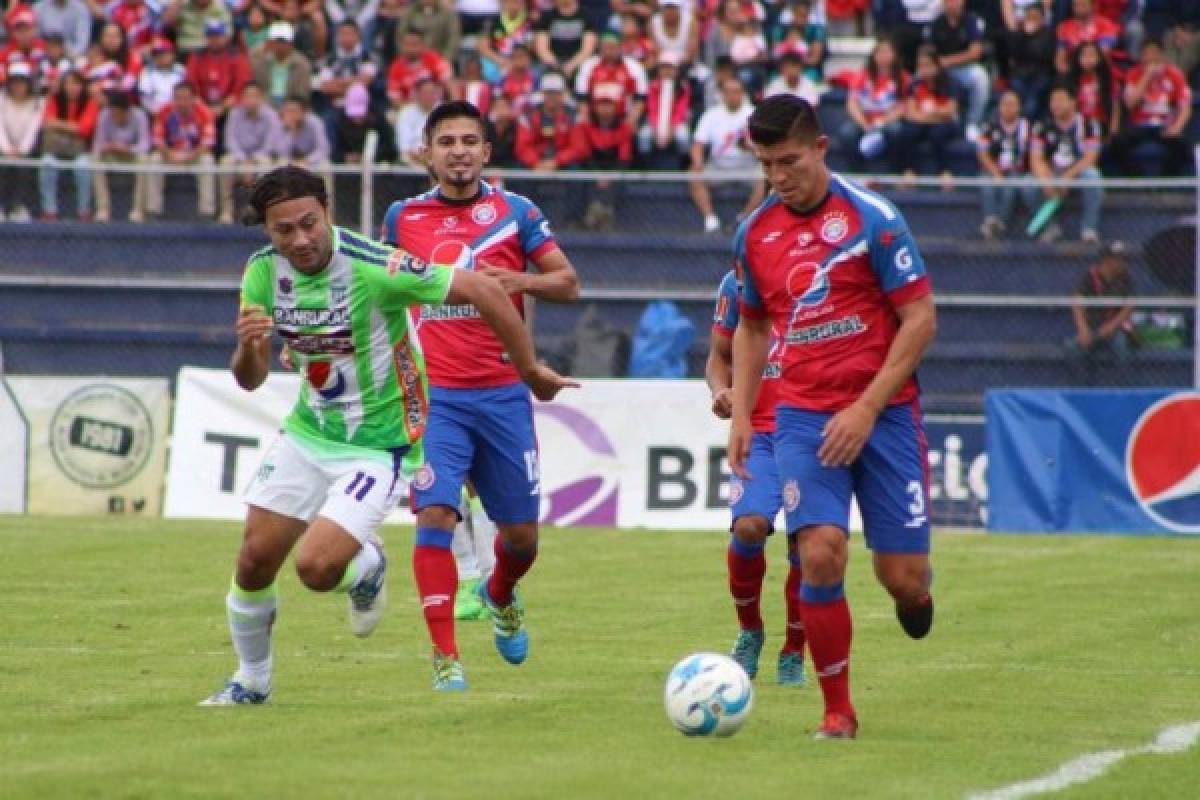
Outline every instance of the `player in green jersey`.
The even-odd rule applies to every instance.
[[[376,530],[395,503],[405,480],[423,461],[421,442],[428,404],[424,361],[409,309],[412,305],[472,304],[499,337],[522,378],[540,399],[551,400],[561,388],[578,385],[537,363],[528,333],[500,284],[481,274],[423,262],[407,253],[332,225],[323,179],[307,170],[289,165],[263,175],[253,186],[248,223],[263,225],[272,244],[252,255],[245,270],[232,371],[239,386],[251,392],[267,380],[273,331],[279,333],[303,379],[300,397],[246,492],[247,514],[242,544],[227,601],[228,621],[240,665],[224,687],[200,704],[214,706],[265,703],[271,691],[271,630],[276,614],[276,575],[295,543],[301,543],[295,561],[300,581],[314,591],[341,591],[349,595],[351,627],[355,635],[368,636],[378,623],[385,604],[386,559]]]

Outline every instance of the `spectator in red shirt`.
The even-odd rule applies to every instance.
[[[201,170],[196,173],[199,213],[203,216],[213,216],[215,212],[215,195],[214,176],[210,170],[214,162],[214,150],[216,139],[215,121],[212,113],[196,96],[194,89],[185,81],[175,87],[171,103],[162,109],[154,122],[152,135],[154,151],[150,156],[151,163],[164,163],[174,166],[199,166]],[[147,213],[158,215],[163,211],[163,173],[149,175],[147,182]]]
[[[44,78],[49,65],[44,42],[37,36],[35,12],[26,6],[17,6],[7,14],[6,21],[10,34],[8,43],[0,51],[0,83],[5,79],[8,65],[23,63],[29,68],[29,76],[36,91],[44,90]]]
[[[580,126],[588,154],[581,164],[586,170],[629,169],[633,159],[634,130],[626,116],[620,113],[618,101],[621,97],[620,89],[612,86],[601,86],[593,95],[587,121]],[[594,185],[583,221],[586,228],[594,230],[611,229],[615,220],[615,209],[619,185],[610,180],[601,180]]]
[[[621,17],[621,51],[624,56],[632,58],[648,70],[652,69],[657,64],[657,50],[654,40],[646,34],[643,23],[639,17],[629,12]]]
[[[864,69],[855,76],[848,90],[846,108],[849,117],[837,132],[838,144],[854,166],[866,166],[869,162],[886,154],[892,172],[902,169],[898,156],[906,98],[909,92],[910,78],[903,68],[897,48],[889,39],[880,39],[867,57]]]
[[[120,26],[125,33],[128,41],[133,47],[141,49],[149,45],[159,26],[159,11],[143,0],[120,0],[108,8],[108,15],[110,20]]]
[[[638,132],[638,149],[651,168],[679,169],[690,147],[690,130],[689,125],[692,114],[692,96],[689,84],[680,79],[680,56],[672,51],[665,51],[659,57],[656,76],[649,86],[647,94],[645,120]]]
[[[532,51],[523,45],[517,45],[513,49],[510,59],[510,67],[499,85],[500,93],[509,99],[518,115],[523,114],[532,106],[536,87],[536,76],[533,70]]]
[[[947,167],[948,146],[959,135],[958,106],[950,76],[941,68],[936,50],[931,45],[923,45],[917,50],[916,75],[911,92],[906,100],[900,138],[897,147],[899,164],[909,165],[915,164],[917,147],[921,141],[929,141],[936,168],[946,182],[952,177]],[[914,176],[915,172],[910,165],[905,169],[905,175]]]
[[[1063,21],[1057,26],[1056,35],[1059,51],[1057,64],[1059,73],[1067,73],[1069,64],[1067,56],[1083,42],[1094,42],[1107,53],[1118,45],[1121,34],[1121,28],[1110,20],[1095,13],[1093,0],[1073,0],[1072,6],[1073,12],[1072,17]]]
[[[614,33],[606,32],[601,36],[599,53],[585,60],[576,74],[575,91],[580,101],[588,103],[589,109],[601,92],[616,102],[618,114],[626,116],[632,128],[638,124],[643,113],[647,82],[645,69],[635,60],[622,54],[620,38]]]
[[[1116,88],[1111,66],[1106,55],[1095,43],[1087,42],[1076,49],[1072,55],[1068,82],[1076,98],[1079,112],[1085,117],[1098,123],[1108,137],[1119,129],[1120,104],[1116,96]]]
[[[81,221],[91,220],[92,180],[88,156],[100,106],[89,94],[86,80],[78,71],[70,71],[63,79],[59,92],[51,96],[45,108],[41,133],[42,164],[39,170],[39,184],[43,219],[53,220],[58,218],[57,186],[60,164],[68,162],[74,165],[74,174],[78,216]]]
[[[1141,172],[1133,161],[1134,151],[1142,144],[1155,143],[1165,152],[1163,171],[1174,176],[1191,174],[1193,163],[1191,148],[1184,135],[1191,113],[1191,91],[1183,74],[1177,67],[1165,61],[1162,44],[1157,40],[1147,40],[1143,45],[1140,61],[1126,75],[1123,99],[1128,122],[1112,143],[1112,155],[1127,175]]]
[[[192,85],[198,97],[215,116],[218,131],[222,130],[228,113],[239,101],[243,87],[252,80],[250,62],[243,52],[232,44],[225,21],[210,18],[205,25],[205,49],[193,53],[187,61],[186,81]]]
[[[566,104],[566,81],[560,73],[552,72],[543,76],[541,83],[542,102],[540,106],[523,115],[517,133],[516,155],[526,167],[537,171],[548,172],[577,165],[587,156],[587,143],[571,109]]]
[[[481,58],[477,55],[467,55],[462,61],[461,76],[454,83],[453,99],[464,100],[475,106],[485,118],[489,117],[492,102],[493,88],[483,77],[483,70]]]
[[[93,92],[99,95],[112,90],[131,91],[136,87],[143,68],[143,62],[137,50],[130,45],[131,40],[126,30],[114,21],[103,25],[98,38],[98,52],[89,54],[88,76]]]
[[[400,51],[388,70],[387,81],[387,92],[390,103],[395,107],[399,107],[412,99],[413,89],[421,80],[431,80],[438,84],[448,97],[452,87],[453,69],[449,62],[436,51],[426,46],[420,32],[410,28],[402,37]]]

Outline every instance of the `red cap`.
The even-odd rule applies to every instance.
[[[161,35],[157,35],[152,38],[150,52],[173,52],[174,48],[173,43],[166,37]]]
[[[10,28],[18,27],[23,25],[28,26],[34,26],[36,23],[36,17],[35,13],[31,7],[23,5],[19,5],[12,8],[7,15],[7,23]]]

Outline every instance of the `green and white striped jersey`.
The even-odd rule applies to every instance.
[[[392,458],[392,450],[411,446],[406,463],[421,463],[420,439],[425,427],[429,403],[424,358],[409,307],[443,304],[450,287],[452,268],[428,264],[400,250],[334,227],[332,260],[322,272],[311,276],[297,270],[271,246],[251,256],[244,272],[241,296],[242,307],[260,306],[272,319],[304,380],[299,397],[283,427],[323,457]]]

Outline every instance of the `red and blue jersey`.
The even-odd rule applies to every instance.
[[[777,400],[777,389],[782,370],[782,339],[773,332],[771,337],[768,358],[751,418],[753,430],[760,433],[772,433],[775,429],[775,415]],[[723,279],[719,288],[714,313],[712,331],[719,336],[732,337],[737,327],[739,316],[739,303],[740,289],[735,271],[731,270]]]
[[[535,259],[557,247],[550,225],[537,207],[523,196],[481,183],[481,192],[471,200],[457,201],[443,197],[437,189],[407,200],[392,203],[385,217],[381,239],[429,262],[468,267],[496,267],[524,273],[528,259]],[[494,333],[472,305],[424,306],[419,309],[418,333],[424,350],[430,385],[446,388],[486,388],[513,384],[521,380]],[[511,296],[518,313],[524,316],[522,295]],[[473,258],[465,258],[467,248]]]
[[[900,323],[894,309],[930,294],[931,288],[925,266],[903,216],[888,200],[832,173],[828,193],[815,209],[803,215],[791,210],[773,194],[739,226],[734,243],[735,268],[742,282],[740,312],[750,318],[769,318],[784,344],[778,404],[806,410],[836,413],[856,401],[883,366]],[[919,393],[915,377],[910,377],[888,404],[910,403]]]

